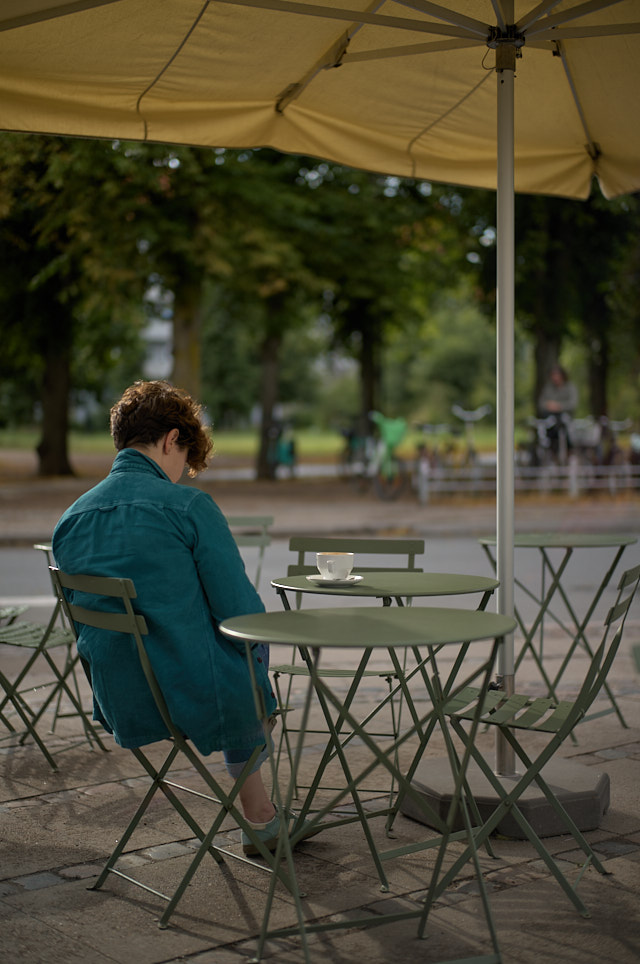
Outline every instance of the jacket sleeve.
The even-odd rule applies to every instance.
[[[208,494],[200,491],[191,503],[190,514],[194,537],[193,554],[199,577],[215,624],[233,616],[250,614],[264,611],[264,604],[247,575],[241,555],[223,513]]]

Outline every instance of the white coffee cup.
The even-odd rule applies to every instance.
[[[354,562],[354,553],[350,552],[330,552],[326,551],[316,553],[317,567],[321,575],[327,579],[345,579],[350,575]]]

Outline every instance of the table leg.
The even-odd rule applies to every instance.
[[[603,594],[610,582],[626,546],[619,547],[611,564],[604,576],[582,620],[579,620],[561,584],[558,587],[559,593],[574,623],[576,631],[573,641],[564,658],[554,680],[554,687],[558,684],[570,660],[578,645],[582,644],[591,659],[593,659],[594,653],[586,635],[586,630],[590,620]],[[605,681],[603,687],[622,726],[629,728],[623,716],[616,699],[608,683]]]

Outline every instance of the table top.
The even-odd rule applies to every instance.
[[[513,543],[515,547],[548,548],[576,548],[619,547],[634,544],[637,540],[636,536],[617,533],[590,533],[552,532],[550,533],[518,533],[514,535]],[[483,545],[492,546],[496,545],[496,537],[484,537],[477,540]]]
[[[498,580],[481,576],[460,574],[416,572],[397,570],[384,571],[363,572],[361,581],[352,585],[341,585],[321,584],[309,581],[305,575],[279,577],[270,583],[275,589],[331,595],[375,597],[397,597],[439,596],[493,591],[499,586]],[[356,567],[353,574],[359,574]]]
[[[371,607],[367,606],[268,612],[230,618],[221,623],[219,629],[225,636],[237,640],[269,644],[285,644],[338,649],[363,648],[377,649],[467,642],[492,639],[506,635],[515,629],[516,621],[512,618],[484,611],[436,607]]]

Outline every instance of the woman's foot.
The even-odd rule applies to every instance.
[[[278,810],[269,822],[257,824],[250,821],[251,826],[259,840],[263,843],[267,850],[272,852],[276,850],[281,824],[281,818]],[[302,825],[296,822],[296,814],[289,812],[287,816],[288,835],[294,835],[296,844],[302,840],[316,835],[323,829],[321,825],[310,825],[310,821],[304,821]],[[243,829],[241,837],[243,852],[249,856],[259,855],[260,851],[257,846],[250,838],[248,834]]]

